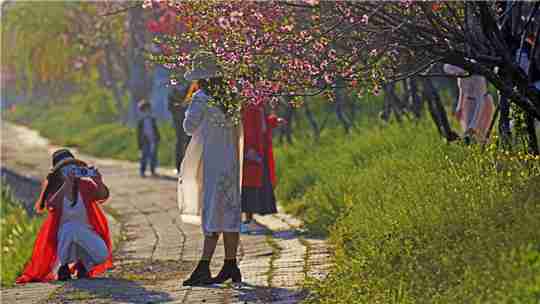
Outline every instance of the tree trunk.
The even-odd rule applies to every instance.
[[[416,78],[412,77],[408,79],[408,86],[407,84],[408,89],[410,102],[412,111],[415,117],[419,119],[422,115],[423,109],[423,101],[420,97],[418,93],[418,86]]]
[[[391,110],[391,103],[389,99],[390,99],[390,95],[386,93],[386,88],[384,88],[384,92],[385,92],[383,100],[383,109],[380,114],[380,119],[381,119],[386,122],[388,122],[390,118]]]
[[[354,124],[356,121],[357,115],[359,108],[358,110],[358,105],[356,101],[357,100],[349,100],[349,104],[350,110],[351,115],[350,115],[352,123]]]
[[[104,74],[104,79],[106,83],[105,85],[112,90],[114,99],[116,106],[118,112],[122,123],[126,123],[127,119],[123,103],[123,95],[120,91],[118,84],[118,80],[114,77],[113,70],[113,63],[111,50],[109,45],[107,45],[104,50],[105,54],[105,65],[103,70]]]
[[[346,100],[344,90],[344,84],[342,78],[338,78],[335,82],[334,90],[335,98],[335,109],[336,115],[338,119],[341,123],[344,129],[347,134],[350,132],[351,124],[347,117],[345,116],[344,111],[344,105],[346,104]]]
[[[316,120],[309,108],[309,103],[306,101],[304,104],[305,113],[308,121],[312,129],[314,136],[314,138],[315,142],[318,142],[320,138],[320,129]]]
[[[286,106],[287,106],[285,115],[284,116],[287,122],[281,129],[280,127],[280,133],[279,140],[280,138],[280,143],[284,143],[283,142],[284,137],[288,143],[291,144],[293,143],[292,136],[292,129],[293,121],[295,113],[295,109],[293,107],[289,102],[289,100],[286,100]]]
[[[526,114],[526,127],[528,135],[528,152],[531,154],[535,155],[539,155],[538,136],[537,138],[535,123],[535,118],[530,114]]]
[[[440,135],[447,139],[448,142],[453,141],[459,138],[456,132],[451,129],[448,119],[446,111],[440,99],[439,95],[436,91],[430,79],[426,78],[423,80],[424,92],[424,96],[428,101],[428,108],[433,120],[437,127],[439,131]]]
[[[499,132],[501,137],[501,141],[504,147],[508,147],[511,143],[511,139],[510,118],[509,119],[510,111],[510,104],[509,100],[506,96],[501,94],[500,97],[500,107],[499,128]]]
[[[403,106],[401,102],[397,96],[395,92],[395,87],[394,83],[390,83],[384,86],[385,97],[384,99],[385,105],[385,109],[383,113],[383,120],[386,116],[386,121],[390,120],[390,112],[393,112],[397,122],[399,123],[403,122],[401,117],[403,112],[402,113]]]
[[[152,103],[152,111],[154,116],[159,119],[164,120],[169,120],[171,117],[169,112],[167,108],[168,98],[171,91],[171,87],[169,85],[170,72],[164,67],[160,65],[155,65],[152,75],[152,86],[150,98]]]
[[[144,9],[140,6],[129,8],[127,21],[129,36],[128,58],[129,66],[129,73],[128,86],[130,94],[130,104],[128,112],[128,124],[131,126],[135,126],[137,117],[137,103],[141,100],[149,96],[147,87],[150,83],[147,79],[147,75],[145,67],[144,51],[145,43],[145,35],[146,30],[144,25],[143,10]]]

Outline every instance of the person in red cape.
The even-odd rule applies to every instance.
[[[257,230],[256,224],[253,218],[253,214],[265,215],[277,213],[276,201],[273,190],[277,183],[272,145],[272,129],[277,127],[281,124],[287,123],[284,119],[280,118],[273,114],[267,115],[263,106],[255,105],[247,105],[243,111],[244,143],[244,154],[242,188],[242,211],[246,216],[245,220],[242,224],[240,232],[247,233]]]
[[[97,169],[91,167],[86,169],[96,169],[93,177],[77,177],[73,170],[89,167],[83,161],[76,159],[68,149],[60,149],[53,153],[52,159],[53,167],[42,185],[42,190],[34,208],[39,212],[49,211],[36,239],[31,258],[26,264],[22,274],[17,278],[16,283],[21,284],[31,282],[42,282],[54,280],[66,280],[71,279],[71,275],[76,273],[77,278],[85,278],[97,276],[112,267],[112,245],[107,220],[99,205],[108,199],[109,191]]]

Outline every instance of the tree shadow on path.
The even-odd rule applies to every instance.
[[[114,278],[97,278],[93,279],[86,279],[69,281],[64,286],[64,292],[58,296],[69,303],[76,301],[82,301],[94,299],[104,300],[108,303],[116,302],[127,303],[160,303],[173,301],[169,294],[162,292],[149,289],[136,281]]]
[[[145,178],[150,179],[155,179],[169,181],[178,181],[178,177],[176,176],[167,175],[163,174],[157,174],[153,176],[148,176]]]
[[[204,294],[207,296],[216,292],[226,299],[225,303],[241,303],[245,304],[252,303],[263,303],[267,304],[274,303],[285,304],[294,303],[298,303],[305,299],[308,294],[306,290],[302,289],[291,289],[253,285],[245,282],[235,287],[230,287],[230,285],[213,285],[194,287],[197,292]],[[210,297],[201,296],[203,297],[199,300],[203,302],[212,302]]]
[[[293,229],[281,230],[273,231],[267,228],[263,227],[264,228],[255,233],[252,233],[252,235],[266,235],[271,234],[274,239],[288,240],[297,239],[301,237],[307,240],[311,240],[322,241],[327,239],[323,236],[315,235],[300,229]]]
[[[302,289],[291,289],[272,287],[267,287],[257,286],[251,285],[247,283],[243,283],[240,287],[235,289],[238,293],[238,300],[242,303],[278,303],[282,304],[291,303],[298,303],[302,300],[307,296],[307,292]]]

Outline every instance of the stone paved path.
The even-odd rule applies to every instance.
[[[202,236],[199,226],[183,223],[178,216],[176,201],[176,179],[171,170],[161,169],[159,178],[138,178],[137,165],[129,162],[95,158],[77,153],[83,159],[98,166],[111,190],[111,198],[105,208],[121,225],[121,241],[115,245],[115,268],[99,278],[88,280],[75,280],[67,283],[29,284],[1,290],[1,302],[22,304],[31,303],[298,303],[306,294],[301,285],[307,276],[322,278],[327,271],[329,251],[324,241],[309,239],[300,235],[297,228],[301,223],[283,214],[256,218],[269,232],[257,235],[242,235],[239,257],[245,284],[238,288],[227,286],[197,287],[181,287],[180,282],[188,276],[198,260],[202,244]],[[2,122],[2,167],[32,180],[40,180],[48,171],[50,164],[50,155],[55,148],[33,131],[26,128]],[[214,274],[220,269],[224,254],[220,242],[211,266]]]

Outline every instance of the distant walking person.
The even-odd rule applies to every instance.
[[[455,114],[460,123],[462,129],[466,140],[473,138],[481,142],[487,140],[487,134],[494,111],[494,105],[492,96],[487,92],[487,81],[483,76],[477,75],[469,75],[471,76],[458,78],[458,82],[459,94],[458,103]],[[445,64],[444,71],[448,74],[459,76],[466,76],[467,74],[464,70],[456,66]]]
[[[256,232],[257,226],[253,216],[255,214],[264,215],[277,213],[276,201],[274,191],[277,180],[276,176],[272,145],[272,129],[285,122],[282,118],[278,118],[275,114],[269,115],[266,114],[263,106],[247,105],[243,111],[244,143],[244,154],[242,188],[242,211],[246,216],[245,220],[242,224],[241,231],[243,233]]]
[[[157,159],[160,136],[156,121],[151,112],[151,104],[142,99],[138,105],[140,111],[142,115],[138,122],[137,132],[138,146],[141,152],[140,163],[140,176],[145,177],[146,167],[149,163],[152,176],[156,175],[155,169],[156,170],[158,159]]]
[[[176,135],[175,156],[175,164],[176,172],[179,173],[182,160],[184,156],[186,146],[189,140],[188,136],[183,129],[182,125],[185,115],[186,106],[185,99],[188,89],[187,85],[180,88],[174,87],[171,91],[168,98],[168,108],[172,116],[173,122],[173,126],[175,130]]]
[[[73,154],[68,149],[61,149],[53,153],[52,160],[53,168],[43,183],[41,193],[36,203],[36,209],[39,213],[48,210],[48,215],[41,227],[36,239],[31,259],[26,265],[22,274],[15,282],[20,283],[39,282],[57,279],[62,281],[71,279],[72,272],[76,272],[78,278],[84,278],[93,277],[112,267],[112,245],[107,221],[99,205],[107,200],[109,196],[109,191],[97,169],[88,167],[83,161],[74,158]],[[76,266],[70,268],[70,263]]]
[[[200,261],[190,277],[183,282],[184,286],[201,285],[224,282],[230,279],[234,282],[242,282],[241,273],[236,259],[239,242],[239,234],[241,219],[241,191],[242,147],[243,141],[241,124],[235,124],[233,118],[226,114],[224,103],[228,86],[220,75],[221,70],[214,55],[210,53],[200,52],[194,56],[192,69],[186,73],[185,79],[189,81],[198,81],[200,89],[196,91],[186,112],[183,127],[187,134],[192,136],[181,166],[178,187],[178,202],[183,221],[194,221],[201,224],[204,235],[204,243]],[[209,268],[220,234],[224,235],[225,259],[223,267],[217,276],[212,278]]]

